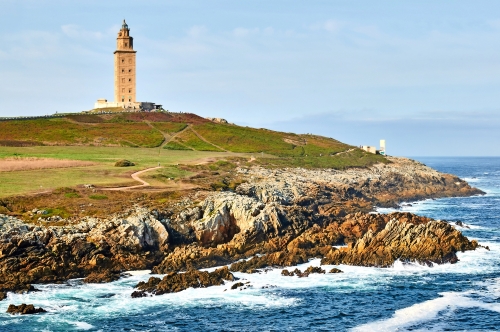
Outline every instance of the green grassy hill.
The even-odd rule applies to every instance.
[[[75,114],[53,118],[46,118],[0,121],[0,146],[18,147],[29,146],[83,146],[160,148],[168,150],[182,150],[253,154],[261,164],[283,167],[289,166],[300,167],[325,167],[342,168],[352,166],[367,166],[377,162],[385,162],[383,157],[370,154],[331,138],[313,135],[302,135],[212,122],[193,114],[185,113],[148,113],[135,113],[87,114]]]
[[[40,197],[32,194],[47,193],[62,187],[82,190],[80,199],[93,200],[82,188],[82,184],[93,184],[99,187],[112,187],[138,184],[130,178],[132,173],[161,165],[162,168],[149,171],[144,177],[153,187],[173,191],[188,188],[229,188],[238,181],[234,168],[238,166],[260,165],[264,167],[291,167],[344,169],[350,167],[364,167],[387,161],[383,156],[371,154],[331,138],[314,135],[302,135],[212,122],[193,114],[183,113],[159,113],[148,113],[71,114],[45,118],[0,120],[0,214],[3,198],[29,194],[33,197]],[[85,161],[86,165],[61,168],[55,166],[58,160]],[[65,197],[63,192],[58,199],[65,201],[52,204],[48,198],[42,203],[59,207],[67,206],[72,198]],[[114,167],[115,162],[123,159],[131,160],[135,165],[131,167]],[[54,166],[40,169],[41,159]],[[220,162],[231,166],[226,170],[220,170]],[[21,167],[16,170],[9,168],[13,163]],[[23,202],[26,196],[20,196],[19,202]]]

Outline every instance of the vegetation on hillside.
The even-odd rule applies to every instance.
[[[366,167],[387,160],[382,156],[371,154],[333,139],[315,135],[301,135],[211,122],[193,114],[154,113],[72,114],[65,117],[0,121],[0,158],[27,157],[62,159],[77,161],[91,161],[93,166],[71,167],[66,169],[28,170],[21,172],[0,173],[0,197],[29,192],[43,192],[55,186],[71,187],[88,183],[100,186],[115,186],[135,183],[129,176],[132,172],[156,166],[169,167],[190,164],[189,168],[171,169],[162,173],[157,173],[150,178],[156,185],[174,187],[171,178],[186,177],[190,174],[198,172],[204,173],[198,178],[189,177],[188,183],[210,189],[231,189],[239,180],[222,174],[235,172],[224,168],[242,166],[326,168],[343,169],[350,167]],[[112,166],[121,159],[131,160],[136,165],[122,170]],[[207,164],[196,168],[191,168],[197,164]],[[165,149],[152,149],[161,146]]]
[[[175,140],[187,146],[199,151],[215,151],[219,152],[223,150],[221,150],[211,144],[207,143],[198,137],[193,131],[188,129],[176,136]]]
[[[0,140],[21,141],[32,141],[50,145],[119,145],[130,146],[153,147],[160,146],[164,139],[162,134],[145,123],[131,123],[126,125],[110,123],[98,123],[88,124],[71,122],[64,118],[58,119],[42,119],[0,122]]]
[[[192,149],[176,141],[169,141],[164,147],[164,149],[173,150],[192,150]]]
[[[169,134],[173,134],[179,132],[183,130],[187,127],[187,123],[167,122],[157,122],[152,124],[153,127],[161,131],[162,132]]]
[[[258,158],[257,163],[263,166],[268,167],[280,168],[285,167],[319,168],[344,169],[352,167],[367,167],[379,163],[388,163],[388,160],[384,156],[368,153],[360,149],[352,149],[337,155],[329,156],[318,156],[296,157],[268,158]]]
[[[330,138],[311,135],[301,135],[290,133],[277,132],[265,129],[258,129],[225,124],[209,123],[195,125],[194,128],[199,134],[212,143],[232,152],[260,153],[262,152],[281,157],[303,157],[310,156],[330,155],[347,150],[350,146]]]

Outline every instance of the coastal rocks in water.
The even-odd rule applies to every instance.
[[[87,282],[101,282],[116,280],[116,275],[121,271],[150,269],[163,260],[163,251],[168,250],[169,244],[169,234],[163,223],[156,219],[154,211],[138,208],[128,213],[105,220],[86,218],[78,224],[67,226],[49,226],[45,227],[26,224],[15,218],[0,215],[0,291],[19,291],[23,292],[32,290],[30,283],[51,283],[90,276]]]
[[[236,283],[231,286],[231,290],[234,290],[240,287],[246,286],[245,285],[245,284],[241,282],[238,282]]]
[[[165,274],[171,272],[188,270],[193,268],[198,269],[206,268],[230,264],[232,262],[238,258],[236,251],[232,248],[228,248],[223,245],[219,248],[206,248],[194,243],[184,246],[178,246],[165,257],[163,261],[152,269],[152,273],[157,274]]]
[[[470,227],[466,225],[461,221],[459,220],[460,221],[456,221],[455,224],[456,225],[463,228],[467,228],[470,229]]]
[[[132,296],[135,297],[140,297],[147,296],[146,293],[157,295],[160,295],[168,293],[179,292],[188,288],[202,288],[224,284],[224,280],[232,281],[236,279],[226,266],[211,272],[201,271],[192,269],[185,272],[186,273],[171,272],[162,279],[156,277],[152,277],[146,282],[139,282],[135,287],[140,291],[135,291]]]
[[[386,215],[367,214],[375,205],[396,206],[398,202],[421,198],[469,195],[483,193],[454,176],[437,172],[422,164],[403,158],[387,158],[391,163],[374,165],[370,167],[342,170],[314,170],[300,168],[266,169],[262,167],[238,168],[236,172],[244,181],[231,192],[203,193],[201,203],[192,196],[165,207],[161,212],[139,208],[105,219],[85,218],[69,226],[40,226],[25,223],[15,218],[0,215],[0,292],[32,290],[27,286],[33,283],[52,283],[74,278],[87,278],[86,282],[103,282],[115,280],[122,271],[151,269],[153,273],[163,274],[187,270],[186,274],[170,274],[166,280],[152,279],[149,289],[146,284],[137,292],[168,292],[195,286],[199,279],[210,280],[203,272],[188,272],[194,270],[233,263],[230,271],[255,272],[268,266],[294,266],[322,256],[324,263],[389,266],[397,259],[439,263],[456,261],[455,251],[474,249],[477,243],[470,242],[451,226],[447,230],[441,223],[407,213]],[[347,248],[331,248],[348,244]]]
[[[391,218],[381,231],[368,230],[360,239],[346,247],[338,249],[334,247],[323,259],[321,264],[341,264],[365,266],[390,267],[397,259],[406,262],[416,262],[432,266],[433,263],[455,263],[459,260],[456,255],[456,251],[474,250],[479,245],[475,240],[470,241],[448,223],[415,216],[410,214],[392,214],[385,216]]]
[[[115,281],[119,279],[120,277],[120,273],[115,273],[105,270],[107,271],[97,272],[93,272],[86,277],[83,281],[86,283],[105,283]]]
[[[33,292],[38,290],[30,284],[25,284],[20,282],[16,280],[7,280],[2,283],[0,281],[0,301],[4,300],[6,297],[6,293],[10,291],[13,291],[20,294],[25,293]]]
[[[333,274],[338,273],[343,273],[343,271],[337,268],[333,268],[328,272]]]
[[[22,304],[18,306],[11,304],[9,306],[6,312],[12,314],[22,314],[20,315],[30,314],[43,313],[47,311],[40,307],[39,308],[35,308],[33,304],[29,304],[27,305],[23,303],[24,304]]]
[[[281,275],[286,276],[298,276],[299,278],[308,277],[309,275],[314,273],[319,274],[325,274],[325,270],[324,270],[320,267],[316,267],[310,266],[303,272],[297,268],[293,271],[291,272],[286,269],[284,269],[281,273]]]
[[[307,262],[309,258],[316,256],[317,250],[312,251],[303,249],[304,250],[299,250],[289,251],[285,250],[254,257],[248,260],[245,260],[233,263],[230,267],[231,272],[236,272],[253,273],[260,272],[260,269],[271,266],[278,267],[289,266],[293,266]]]

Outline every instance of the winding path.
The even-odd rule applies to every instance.
[[[150,168],[136,172],[131,175],[132,179],[141,183],[143,184],[125,187],[104,188],[100,188],[100,190],[115,191],[126,190],[133,189],[142,188],[150,186],[150,184],[138,177],[143,173],[148,172],[156,169],[163,168],[160,166],[157,167]]]

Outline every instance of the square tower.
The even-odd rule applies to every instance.
[[[117,48],[114,53],[115,83],[115,103],[122,103],[127,104],[132,103],[136,103],[136,51],[133,50],[133,39],[129,34],[130,30],[124,19],[123,21],[122,28],[118,33],[117,42]]]

